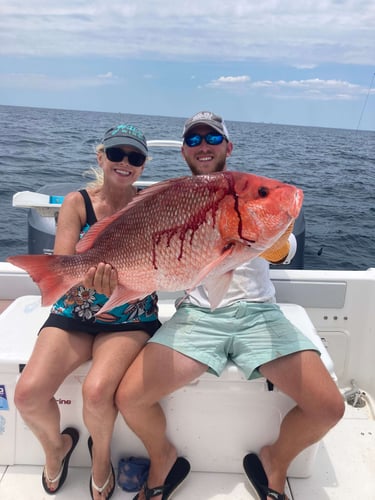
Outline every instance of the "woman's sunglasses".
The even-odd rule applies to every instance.
[[[188,147],[195,147],[200,145],[204,139],[207,144],[212,145],[218,145],[222,143],[225,137],[222,134],[218,133],[213,133],[211,132],[205,135],[195,134],[188,135],[184,139],[185,142]]]
[[[122,161],[126,156],[128,159],[128,163],[132,166],[136,167],[140,167],[144,164],[146,160],[146,156],[141,153],[134,151],[126,152],[119,148],[112,147],[106,149],[105,152],[108,159],[112,162],[118,163]]]

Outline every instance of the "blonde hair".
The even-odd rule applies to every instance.
[[[103,172],[100,166],[96,165],[95,167],[92,167],[87,171],[84,174],[89,177],[94,177],[93,181],[88,182],[86,186],[87,188],[96,189],[101,188],[103,184]],[[98,155],[104,154],[104,145],[102,144],[98,144],[95,148],[96,155],[98,158]]]

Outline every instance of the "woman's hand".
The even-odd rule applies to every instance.
[[[118,283],[118,279],[117,272],[111,265],[102,262],[97,265],[97,267],[91,267],[86,274],[83,283],[83,285],[87,288],[95,289],[96,291],[105,295],[109,297],[112,293],[116,287]]]

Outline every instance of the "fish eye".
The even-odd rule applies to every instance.
[[[258,190],[258,193],[261,198],[263,198],[267,197],[269,192],[268,188],[264,187],[260,187]]]

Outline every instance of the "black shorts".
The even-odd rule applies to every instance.
[[[78,319],[72,318],[51,313],[41,328],[48,327],[56,327],[68,331],[75,331],[87,333],[92,335],[96,335],[102,333],[110,333],[124,331],[144,331],[151,337],[161,325],[160,321],[158,320],[140,322],[118,323],[119,324],[111,323],[105,324],[96,322],[82,321]]]

